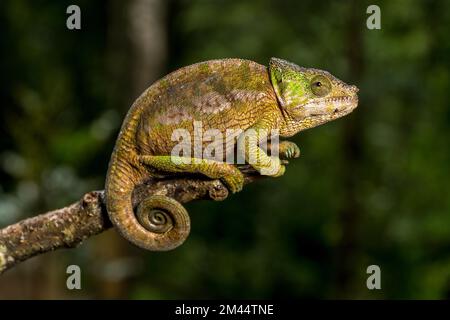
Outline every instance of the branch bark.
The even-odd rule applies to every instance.
[[[68,206],[27,219],[21,221],[0,230],[0,274],[22,262],[36,255],[62,248],[74,248],[90,237],[100,233],[112,227],[106,210],[103,191],[93,191],[87,193],[78,201]],[[146,183],[135,188],[132,199],[134,206],[150,195],[157,194],[167,195],[183,203],[201,199],[208,199],[219,201],[226,199],[228,195],[228,189],[218,180],[207,180],[196,177],[186,177],[160,180],[151,179]],[[252,182],[260,177],[255,171],[246,165],[240,169],[245,175],[245,184]]]

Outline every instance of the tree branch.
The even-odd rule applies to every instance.
[[[23,220],[0,230],[0,274],[19,263],[36,255],[61,248],[74,248],[90,237],[100,233],[112,227],[105,208],[104,191],[93,191],[86,194],[78,201],[66,207]],[[228,195],[228,189],[218,180],[207,180],[196,177],[186,177],[160,180],[150,180],[145,184],[139,186],[134,190],[132,200],[134,206],[150,195],[157,194],[167,195],[183,203],[201,199],[208,199],[219,201],[226,199]],[[260,177],[256,172],[247,166],[242,166],[241,170],[245,177],[245,184],[250,183]]]

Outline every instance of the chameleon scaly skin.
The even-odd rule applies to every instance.
[[[183,243],[190,231],[189,215],[182,205],[173,199],[162,195],[154,195],[139,204],[135,215],[131,200],[133,189],[150,178],[173,174],[193,173],[201,174],[213,179],[221,179],[231,192],[237,192],[242,189],[244,178],[235,165],[217,160],[199,159],[184,164],[171,157],[172,148],[179,142],[171,140],[175,129],[185,129],[192,134],[194,130],[194,121],[201,121],[204,130],[216,129],[225,135],[227,129],[255,130],[259,138],[264,136],[263,131],[277,129],[280,137],[289,137],[300,131],[334,120],[351,112],[358,105],[357,88],[346,84],[325,71],[301,67],[280,59],[272,58],[268,68],[251,61],[239,59],[227,59],[206,61],[182,68],[166,76],[152,85],[138,98],[130,109],[124,121],[111,157],[105,186],[107,210],[113,224],[124,237],[139,247],[154,251],[170,250]],[[233,140],[232,146],[244,151],[245,159],[258,159],[257,163],[249,163],[258,171],[270,166],[276,169],[271,176],[281,176],[286,169],[278,157],[269,156],[259,145],[249,145],[242,135]],[[280,144],[281,158],[299,157],[299,149],[294,143],[284,140]],[[229,144],[225,144],[223,156],[232,151]]]

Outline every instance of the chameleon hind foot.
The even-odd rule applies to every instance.
[[[241,191],[244,183],[244,176],[234,165],[207,159],[202,159],[174,156],[153,156],[146,155],[142,156],[139,156],[140,161],[144,164],[154,169],[172,173],[198,173],[206,176],[212,179],[220,179],[231,192],[234,193]]]
[[[244,177],[240,170],[238,170],[234,165],[224,163],[223,166],[221,165],[217,172],[218,172],[217,178],[219,178],[232,193],[236,193],[241,191],[243,187],[244,183]]]

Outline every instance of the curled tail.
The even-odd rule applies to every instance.
[[[108,171],[105,190],[107,211],[111,221],[120,234],[128,240],[139,247],[152,251],[165,251],[173,249],[182,244],[188,236],[190,231],[190,221],[189,216],[185,208],[176,200],[166,196],[158,195],[150,196],[139,204],[135,215],[132,204],[132,194],[136,184],[139,183],[139,175],[134,171],[136,170],[125,157],[121,157],[117,149],[113,154]]]

